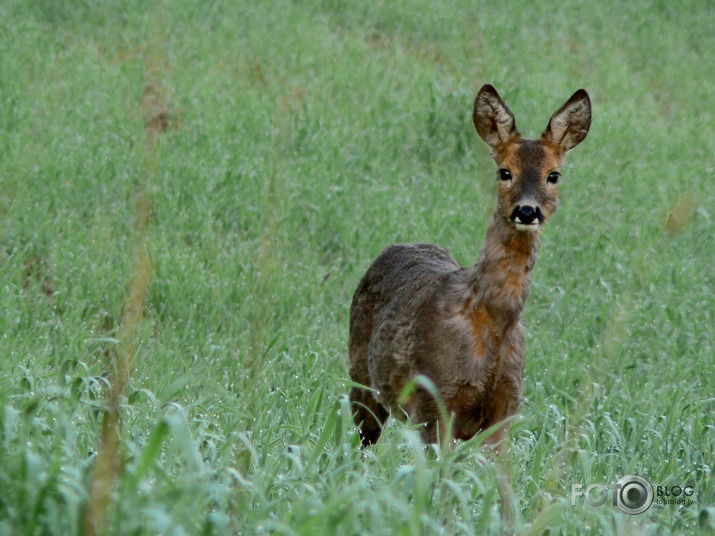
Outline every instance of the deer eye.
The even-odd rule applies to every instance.
[[[547,178],[547,181],[552,184],[556,184],[559,182],[560,174],[559,172],[554,171],[549,174]]]
[[[499,173],[500,180],[505,181],[511,180],[512,179],[512,175],[510,171],[506,169],[501,169],[497,172]]]

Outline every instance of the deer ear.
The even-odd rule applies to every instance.
[[[565,152],[572,149],[584,140],[589,130],[591,122],[591,103],[587,92],[579,88],[566,103],[553,114],[546,129],[541,137],[548,139],[560,147]]]
[[[479,135],[493,150],[518,135],[519,135],[512,112],[501,98],[493,86],[487,84],[482,87],[475,98],[473,114],[473,122]]]

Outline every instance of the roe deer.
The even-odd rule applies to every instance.
[[[390,412],[399,417],[405,412],[417,423],[425,423],[420,432],[425,442],[436,442],[439,404],[427,390],[418,386],[401,409],[397,400],[408,381],[419,374],[431,380],[449,414],[454,416],[452,438],[467,439],[515,414],[522,396],[525,332],[521,319],[537,254],[539,229],[557,209],[561,166],[567,153],[585,139],[591,123],[591,105],[588,94],[582,88],[554,113],[539,140],[522,139],[511,111],[491,85],[483,85],[474,102],[473,121],[479,136],[486,142],[497,165],[497,205],[478,260],[473,268],[461,268],[445,250],[431,244],[393,245],[380,254],[362,278],[354,294],[350,314],[349,369],[352,380],[372,389],[352,387],[349,396],[364,447],[376,441]],[[497,445],[506,435],[506,424],[486,441]]]

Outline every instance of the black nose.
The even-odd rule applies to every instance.
[[[518,219],[520,223],[527,225],[531,224],[535,219],[542,220],[541,213],[539,207],[535,207],[528,205],[522,206],[517,206],[514,210],[512,214],[512,219],[514,220]]]

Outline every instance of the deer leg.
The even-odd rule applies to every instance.
[[[385,409],[376,399],[371,391],[353,386],[350,391],[350,398],[354,421],[358,427],[363,447],[366,447],[376,442],[381,434],[383,426],[389,415]]]

